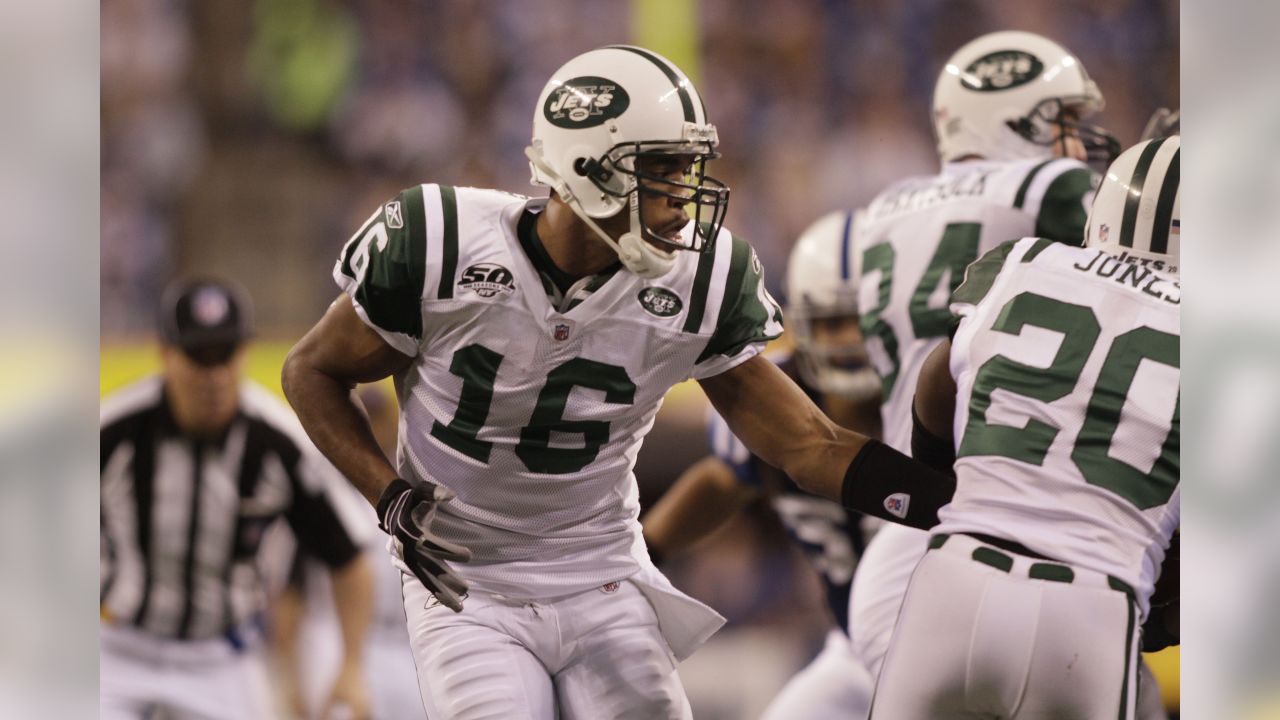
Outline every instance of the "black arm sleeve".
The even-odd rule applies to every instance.
[[[912,459],[877,440],[870,440],[853,459],[846,472],[842,489],[842,503],[845,508],[920,529],[928,529],[937,524],[937,511],[950,502],[955,492],[956,482],[954,477],[937,471],[925,464]]]
[[[913,429],[911,441],[912,458],[929,466],[934,469],[954,477],[955,452],[953,443],[949,440],[941,438],[929,431],[921,422],[913,405],[912,409]]]

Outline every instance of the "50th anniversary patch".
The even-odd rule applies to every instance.
[[[505,294],[512,294],[515,288],[513,274],[505,267],[491,263],[480,263],[467,267],[461,275],[457,283],[459,287],[473,291],[481,297],[490,298],[500,293]]]

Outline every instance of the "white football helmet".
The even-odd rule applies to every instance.
[[[996,161],[1052,157],[1055,139],[1070,130],[1078,134],[1091,160],[1103,167],[1119,154],[1120,146],[1114,137],[1099,127],[1077,122],[1104,108],[1104,97],[1077,57],[1053,41],[1029,32],[1005,31],[983,35],[960,48],[948,60],[935,85],[933,105],[935,133],[943,162],[973,155]],[[1064,109],[1076,112],[1077,119],[1064,117]]]
[[[618,45],[591,50],[570,60],[554,73],[542,91],[534,112],[532,144],[525,151],[531,166],[533,184],[548,186],[616,252],[627,269],[648,279],[663,275],[675,262],[674,250],[708,251],[726,215],[729,191],[722,183],[705,175],[705,161],[717,157],[717,129],[707,121],[705,105],[691,82],[677,66],[657,54],[638,47]],[[653,232],[640,221],[639,191],[679,198],[693,205],[692,219],[696,224],[686,244],[673,242]],[[692,157],[693,163],[683,183],[668,178],[649,177],[667,190],[640,184],[639,159],[662,155]],[[630,211],[630,230],[614,240],[594,220],[613,216],[624,210]]]
[[[880,379],[871,364],[860,331],[856,335],[856,340],[847,339],[848,330],[838,333],[847,338],[844,342],[831,343],[824,332],[815,332],[815,323],[857,323],[859,313],[857,301],[860,270],[852,243],[854,213],[837,211],[825,215],[807,228],[798,239],[789,256],[786,279],[788,328],[794,333],[797,367],[805,382],[823,392],[839,394],[853,398],[864,398],[880,392]]]
[[[1147,265],[1159,271],[1179,276],[1180,234],[1180,137],[1175,135],[1142,142],[1127,150],[1110,166],[1094,199],[1087,222],[1085,246],[1098,249],[1132,263]]]

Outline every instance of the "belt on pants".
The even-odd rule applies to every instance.
[[[984,535],[939,533],[931,536],[928,545],[930,550],[945,550],[958,554],[966,554],[973,560],[1006,573],[1024,575],[1030,579],[1071,584],[1076,583],[1098,587],[1105,587],[1126,594],[1130,600],[1136,601],[1136,594],[1132,586],[1115,576],[1054,561],[1030,550],[1015,542]]]

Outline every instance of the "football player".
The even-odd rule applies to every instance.
[[[691,712],[674,667],[724,622],[715,612],[675,590],[650,561],[641,536],[633,462],[666,392],[676,383],[694,377],[731,428],[752,451],[808,488],[834,497],[851,487],[851,503],[878,508],[885,495],[906,491],[920,498],[903,520],[928,527],[951,479],[831,422],[775,365],[757,354],[781,329],[781,311],[765,289],[760,264],[749,244],[723,227],[729,190],[705,173],[719,141],[699,92],[675,64],[643,48],[610,45],[575,57],[555,72],[536,102],[529,158],[535,183],[551,188],[550,196],[532,199],[497,191],[426,184],[409,188],[377,209],[342,250],[333,274],[343,293],[291,352],[283,368],[283,388],[315,442],[375,506],[404,578],[404,601],[423,700],[430,718],[685,718]],[[383,456],[349,392],[354,384],[393,375],[402,412],[395,465]]]
[[[914,571],[876,692],[872,717],[899,720],[946,718],[1136,717],[1139,635],[1171,536],[1179,525],[1180,327],[1179,137],[1143,142],[1124,153],[1108,170],[1089,217],[1086,248],[1075,248],[1034,236],[1003,244],[969,267],[963,283],[950,299],[956,329],[926,360],[916,393],[915,456],[945,468],[954,465],[959,485],[928,540],[929,550]]]
[[[891,447],[910,454],[911,403],[920,367],[931,350],[946,337],[949,315],[945,302],[961,281],[966,266],[1004,241],[1032,234],[1076,245],[1082,242],[1087,210],[1099,178],[1084,162],[1092,157],[1100,159],[1115,151],[1116,142],[1102,129],[1083,124],[1083,120],[1103,107],[1104,98],[1078,58],[1050,39],[1024,32],[999,32],[978,37],[955,52],[938,75],[933,102],[934,126],[942,169],[937,175],[904,179],[886,189],[856,218],[855,247],[860,256],[862,325],[871,357],[882,379],[884,440]],[[886,526],[872,539],[856,571],[850,610],[853,645],[873,677],[878,674],[912,568],[926,550],[927,534],[907,527]]]
[[[833,623],[821,653],[787,684],[762,715],[767,720],[797,720],[867,716],[873,682],[854,655],[847,634],[849,592],[857,557],[866,544],[863,515],[802,491],[782,473],[749,452],[714,411],[708,419],[713,454],[690,467],[642,519],[646,544],[654,557],[670,557],[719,528],[754,498],[767,497],[788,532],[821,578]],[[852,216],[847,212],[833,212],[818,220],[801,234],[790,254],[787,271],[788,318],[797,349],[774,360],[829,417],[846,427],[871,436],[879,435],[879,380],[868,362],[858,323],[856,270],[851,241]]]

